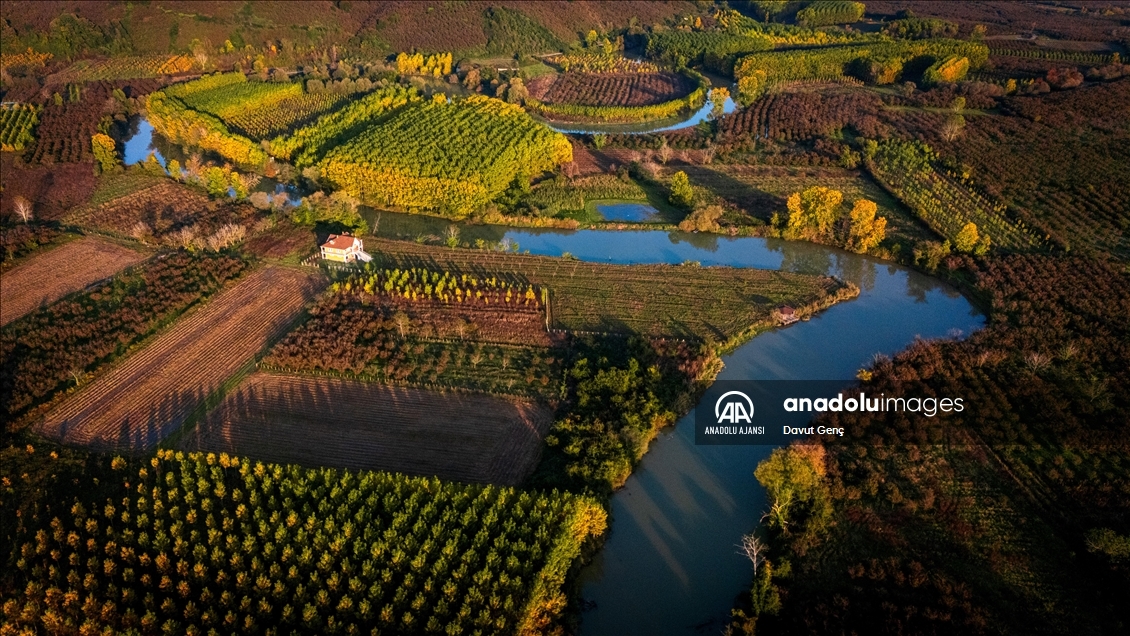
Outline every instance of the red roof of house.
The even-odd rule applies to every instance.
[[[795,310],[791,307],[787,305],[780,307],[779,311],[783,315],[791,315],[795,314]]]
[[[348,235],[336,235],[332,234],[328,236],[328,241],[322,246],[330,249],[345,250],[349,249],[359,240],[355,237]]]

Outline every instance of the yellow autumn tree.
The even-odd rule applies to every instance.
[[[816,240],[830,236],[833,225],[839,216],[843,198],[842,192],[822,186],[815,186],[789,196],[787,203],[789,214],[784,234],[786,239]]]
[[[886,217],[876,217],[877,207],[875,203],[866,199],[860,199],[855,201],[850,214],[850,235],[848,247],[858,253],[866,253],[878,246],[885,237],[887,221]]]
[[[104,133],[98,133],[92,136],[92,151],[102,173],[111,171],[117,165],[117,157],[114,140]]]

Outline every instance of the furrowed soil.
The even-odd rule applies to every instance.
[[[86,237],[30,257],[26,262],[5,273],[0,280],[0,325],[4,325],[42,306],[111,276],[117,272],[146,258],[144,254],[95,237]]]
[[[488,395],[398,387],[340,379],[255,373],[229,395],[179,444],[182,449],[232,453],[265,461],[366,470],[381,470],[463,481],[518,485],[531,473],[539,457],[541,442],[552,420],[552,409],[535,403]]]
[[[214,298],[210,303],[182,319],[156,340],[63,402],[35,427],[40,434],[71,444],[85,445],[96,449],[135,450],[150,449],[185,422],[189,415],[228,379],[286,330],[305,303],[312,299],[326,283],[319,274],[271,266],[254,273]]]
[[[532,94],[544,95],[543,101],[552,104],[576,104],[596,106],[641,106],[659,104],[687,95],[694,89],[694,81],[676,73],[662,72],[658,73],[568,73],[558,76],[549,76],[531,81],[530,90]]]

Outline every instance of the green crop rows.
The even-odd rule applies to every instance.
[[[52,631],[136,632],[199,633],[216,630],[250,633],[271,625],[292,633],[355,633],[359,625],[377,624],[382,633],[499,633],[534,629],[560,609],[561,585],[585,539],[605,530],[605,513],[596,502],[569,494],[529,492],[372,472],[361,473],[256,463],[220,455],[163,451],[148,461],[132,464],[120,458],[91,461],[84,474],[80,497],[44,498],[43,509],[29,516],[16,566],[22,580],[19,595],[4,600],[5,617],[30,616]]]
[[[522,173],[532,176],[572,160],[571,146],[565,137],[534,121],[519,107],[491,98],[474,96],[454,102],[433,101],[411,105],[392,114],[387,121],[369,128],[357,137],[331,150],[320,164],[322,175],[333,185],[373,205],[387,205],[410,209],[435,209],[455,217],[463,217],[497,197]]]

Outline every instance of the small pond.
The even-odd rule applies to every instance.
[[[596,209],[606,221],[641,222],[647,222],[655,220],[659,212],[655,207],[645,203],[621,202],[612,202],[604,203],[598,202],[594,204]]]

